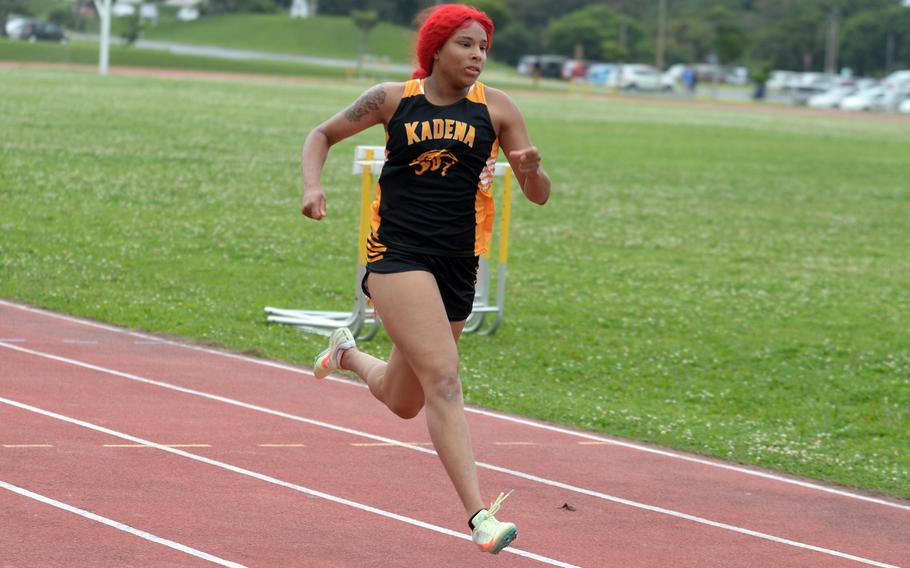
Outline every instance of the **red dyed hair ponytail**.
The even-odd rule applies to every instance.
[[[473,22],[477,22],[487,34],[488,50],[491,45],[494,25],[491,19],[483,12],[478,9],[459,4],[444,4],[426,9],[418,16],[417,21],[424,20],[419,28],[416,49],[416,69],[411,78],[425,78],[433,72],[434,56],[456,30],[469,26]]]

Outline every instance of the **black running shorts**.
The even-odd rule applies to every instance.
[[[369,274],[373,272],[383,274],[417,271],[429,272],[434,276],[441,295],[449,322],[464,321],[472,313],[479,262],[477,256],[460,257],[432,255],[388,248],[381,259],[368,263],[361,285],[363,291],[369,298],[368,280]]]

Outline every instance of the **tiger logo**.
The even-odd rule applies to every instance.
[[[409,166],[416,166],[414,173],[419,176],[428,171],[436,171],[441,169],[440,176],[445,176],[449,168],[458,163],[458,159],[448,150],[430,150],[420,155],[414,160],[410,162]]]

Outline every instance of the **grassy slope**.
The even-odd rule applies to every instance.
[[[112,45],[110,55],[110,66],[225,72],[296,77],[309,77],[341,79],[347,77],[351,71],[345,68],[275,61],[224,59],[198,56],[177,55],[161,50],[148,50]],[[42,43],[30,44],[0,38],[0,60],[27,63],[52,63],[59,64],[98,65],[99,53],[98,44],[90,42],[73,42],[67,45]],[[365,78],[380,80],[403,80],[407,75],[386,70],[374,71],[366,69],[361,75]]]
[[[909,199],[905,163],[910,134],[903,123],[753,113],[722,109],[516,94],[555,181],[553,200],[543,209],[518,201],[514,208],[506,322],[494,337],[467,336],[463,342],[463,378],[469,402],[910,498],[910,352],[905,335],[910,308]],[[264,323],[264,305],[344,310],[353,300],[358,194],[349,166],[354,143],[382,143],[382,133],[374,129],[338,146],[326,164],[331,216],[317,224],[299,216],[299,147],[308,129],[357,95],[361,85],[255,85],[112,77],[57,72],[5,71],[0,78],[0,233],[0,295],[114,323],[207,340],[306,365],[323,339]],[[382,334],[368,349],[386,355],[390,345]]]
[[[208,45],[217,45],[225,47],[349,59],[355,59],[358,54],[360,33],[350,18],[326,16],[310,19],[293,19],[283,14],[230,14],[221,16],[209,17],[186,23],[174,22],[147,29],[144,35],[145,39]],[[369,34],[368,53],[384,56],[397,63],[410,63],[411,35],[408,29],[380,22]]]
[[[148,27],[144,34],[145,39],[287,54],[354,60],[358,57],[359,32],[349,18],[327,16],[311,19],[292,19],[282,14],[233,14],[209,17],[185,23],[166,18],[156,27]],[[266,61],[248,61],[174,55],[164,51],[112,46],[111,65],[229,71],[275,75],[304,75],[341,78],[353,70],[312,65],[291,64]],[[98,44],[77,42],[67,46],[44,43],[31,44],[0,39],[0,60],[10,61],[97,64]],[[412,36],[408,29],[381,22],[369,35],[368,59],[381,63],[407,64],[411,62]],[[362,76],[374,79],[402,80],[407,74],[390,70],[364,71]],[[490,60],[486,68],[500,76],[517,77],[514,68]],[[118,36],[123,25],[122,19],[115,19],[111,35]]]
[[[204,18],[193,22],[166,22],[155,28],[146,28],[145,39],[204,45],[216,45],[222,47],[335,58],[353,60],[358,57],[360,33],[349,17],[323,16],[310,19],[292,19],[283,14],[231,14]],[[371,59],[400,64],[411,64],[414,38],[410,29],[382,22],[369,33],[367,52]],[[516,73],[512,67],[490,60],[487,69],[501,73]]]

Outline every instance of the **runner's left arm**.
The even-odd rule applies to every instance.
[[[523,192],[530,201],[542,205],[550,198],[551,180],[541,165],[541,155],[537,147],[532,144],[523,115],[511,99],[502,92],[490,89],[492,97],[489,98],[497,117],[500,145],[505,153]]]

